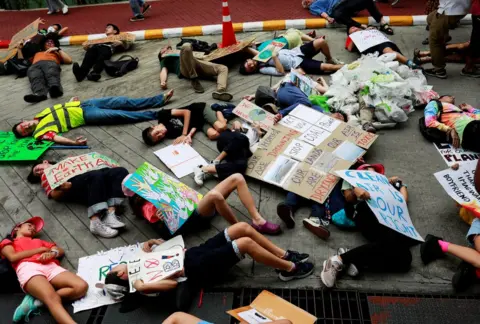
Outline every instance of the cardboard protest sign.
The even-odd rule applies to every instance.
[[[199,165],[208,165],[207,161],[196,151],[190,145],[186,144],[181,144],[177,145],[171,145],[159,150],[153,153],[174,173],[176,177],[181,178],[189,174],[193,173],[195,167]]]
[[[231,45],[223,48],[219,48],[215,50],[209,54],[204,57],[203,60],[208,61],[213,61],[228,55],[238,52],[251,45],[255,39],[255,37],[251,37],[236,44]]]
[[[13,48],[11,49],[0,49],[0,63],[4,63],[16,55],[18,51],[17,48]]]
[[[92,152],[81,155],[67,158],[48,168],[43,171],[52,190],[56,188],[75,176],[86,173],[90,171],[119,166],[118,162],[104,155],[95,152]]]
[[[31,137],[17,139],[13,133],[14,132],[0,132],[0,161],[7,161],[11,162],[18,161],[34,161],[38,159],[53,143],[48,141],[38,141]]]
[[[273,54],[273,53],[277,53],[288,44],[285,43],[276,41],[273,41],[268,45],[253,58],[255,60],[262,62],[266,62],[270,60]]]
[[[478,161],[469,161],[471,162],[466,162],[460,165],[458,170],[454,170],[450,168],[436,173],[434,174],[437,180],[442,186],[449,196],[453,198],[457,203],[474,213],[478,217],[480,217],[480,195],[475,188],[474,177],[475,172]]]
[[[170,49],[168,50],[162,54],[162,58],[172,56],[179,56],[180,54],[180,50],[176,49]],[[202,59],[205,57],[205,53],[196,51],[193,51],[193,56],[198,59]]]
[[[300,105],[277,124],[270,127],[265,135],[258,144],[258,148],[248,162],[246,175],[275,185],[306,198],[322,203],[326,200],[331,191],[339,180],[334,171],[347,169],[360,157],[364,155],[366,151],[378,136],[365,132],[304,105]]]
[[[106,276],[112,269],[114,267],[120,264],[127,264],[128,260],[134,259],[138,254],[142,252],[140,243],[138,243],[128,246],[115,248],[107,251],[101,251],[94,255],[79,258],[77,275],[79,276],[87,282],[89,287],[86,295],[82,299],[75,301],[72,305],[75,313],[86,310],[116,303],[109,295],[104,293],[102,289],[97,288],[96,284],[105,280]]]
[[[410,218],[406,202],[402,194],[390,184],[388,179],[384,175],[371,171],[345,170],[335,172],[342,178],[353,186],[361,188],[365,190],[370,194],[370,198],[367,203],[377,218],[380,223],[406,236],[419,241],[424,241],[420,234],[416,230]]]
[[[274,122],[274,115],[266,111],[248,100],[244,99],[237,105],[233,111],[233,113],[245,120],[251,123],[258,123],[261,128],[265,130],[273,126]]]
[[[154,204],[163,215],[164,221],[171,234],[174,234],[187,220],[197,207],[199,202],[204,196],[172,177],[159,170],[147,162],[144,162],[128,179],[125,183],[126,187],[150,202]]]
[[[133,34],[129,33],[122,33],[118,35],[114,35],[106,37],[93,40],[88,40],[83,43],[82,46],[89,45],[101,44],[106,43],[110,43],[114,41],[120,41],[128,43],[133,43],[137,37]]]
[[[250,305],[231,310],[226,313],[230,314],[233,317],[242,322],[245,322],[250,324],[265,323],[277,320],[286,319],[290,321],[294,324],[312,324],[316,322],[317,318],[300,308],[292,304],[269,291],[263,290]]]
[[[349,36],[352,40],[360,53],[370,48],[383,43],[390,41],[383,33],[376,29],[366,29],[368,30],[359,31],[354,33]]]
[[[134,287],[134,281],[141,280],[145,283],[151,283],[166,279],[183,270],[184,258],[184,251],[183,247],[177,247],[168,250],[148,253],[143,256],[128,261],[128,270],[130,290],[131,293],[136,291]]]
[[[438,151],[449,167],[456,163],[461,164],[467,163],[471,161],[476,161],[480,158],[480,154],[470,151],[465,150],[461,148],[455,148],[450,144],[446,143],[436,144],[438,143],[433,143],[435,147]]]
[[[301,74],[294,70],[291,70],[290,74],[289,72],[290,77],[290,81],[303,92],[306,96],[315,95],[319,94],[317,90],[316,91],[317,82],[316,82],[308,76]]]
[[[41,21],[41,19],[39,18],[28,25],[14,35],[11,39],[8,49],[12,49],[17,47],[18,44],[25,40],[25,41],[31,38],[37,34],[38,32],[38,27]]]

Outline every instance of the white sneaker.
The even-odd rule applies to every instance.
[[[95,220],[90,222],[90,229],[91,233],[105,238],[112,238],[118,235],[118,231],[109,227],[109,226],[105,225],[102,221],[98,220]]]
[[[343,264],[338,257],[339,256],[333,256],[323,262],[323,268],[321,274],[321,279],[323,283],[326,287],[331,288],[335,285],[336,279],[338,272],[342,271],[343,269]]]
[[[68,12],[68,7],[66,4],[62,9],[62,13],[65,14],[69,13]]]
[[[337,65],[341,65],[345,64],[344,62],[339,60],[336,58],[332,57],[331,60],[328,61],[328,63]]]
[[[350,264],[347,269],[347,275],[349,275],[351,277],[355,277],[359,275],[359,271],[357,267],[353,264]],[[337,251],[337,255],[340,255],[347,252],[350,249],[346,248],[339,248]]]
[[[121,219],[114,213],[116,212],[107,212],[107,214],[102,221],[107,226],[111,228],[116,229],[125,227],[125,224],[119,220]]]
[[[197,185],[202,186],[206,177],[206,173],[202,170],[202,166],[198,166],[194,168],[194,180]]]
[[[54,13],[53,11],[49,11],[48,10],[47,15],[50,15]]]

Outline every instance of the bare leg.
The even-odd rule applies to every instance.
[[[62,304],[60,295],[55,292],[54,288],[48,281],[45,277],[41,276],[33,276],[27,283],[24,288],[26,292],[42,302],[46,306],[57,323],[68,324],[74,324],[75,322],[65,309]]]
[[[81,278],[75,274],[66,270],[65,272],[61,273],[52,279],[50,283],[55,288],[58,295],[64,300],[69,300],[73,301],[84,297],[88,289],[88,284]]]
[[[325,63],[321,63],[320,65],[320,69],[325,72],[335,72],[342,68],[344,65],[335,64]]]
[[[160,86],[163,90],[167,89],[167,86],[168,72],[167,68],[162,68],[160,74]]]
[[[202,171],[203,171],[210,174],[215,174],[217,173],[216,168],[216,166],[212,164],[204,166],[201,167]]]
[[[395,53],[396,55],[396,60],[401,63],[403,64],[407,64],[408,60],[408,58],[407,58],[401,54],[393,50],[392,48],[388,47],[383,50],[383,54],[390,53]]]
[[[327,61],[330,61],[332,58],[329,47],[327,41],[323,38],[318,38],[313,41],[314,48],[318,51],[319,51],[323,54],[324,54]]]
[[[295,266],[292,262],[282,259],[286,252],[285,250],[281,249],[275,245],[265,237],[259,233],[252,227],[246,223],[243,222],[230,226],[227,231],[230,238],[236,242],[241,254],[247,254],[253,258],[256,261],[271,267],[287,271],[291,271]]]
[[[192,315],[182,312],[176,312],[172,314],[162,323],[165,324],[197,324],[201,322],[201,319],[198,318]]]
[[[472,265],[477,268],[480,268],[480,254],[478,250],[480,247],[480,238],[478,235],[474,241],[476,249],[469,248],[451,243],[449,243],[448,248],[448,253],[449,253]]]

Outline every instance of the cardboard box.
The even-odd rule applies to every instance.
[[[317,318],[307,312],[283,299],[264,289],[250,305],[231,310],[226,312],[241,322],[246,322],[250,324],[263,323],[267,323],[275,320],[286,319],[290,320],[294,324],[312,324],[316,322]]]

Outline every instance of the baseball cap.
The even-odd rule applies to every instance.
[[[35,229],[37,233],[41,231],[44,225],[44,221],[41,217],[37,216],[35,216],[27,220],[17,224],[12,228],[11,235],[14,236],[16,229],[22,225],[26,223],[29,223],[35,226]]]
[[[383,175],[385,173],[385,169],[383,165],[381,164],[363,164],[356,169],[359,170],[364,170],[368,168],[372,168],[376,171],[375,172],[379,173]]]

